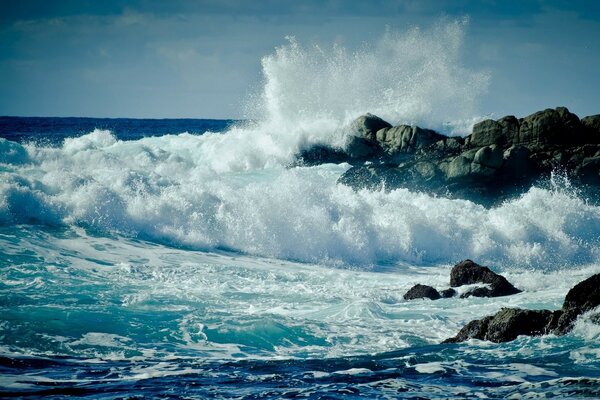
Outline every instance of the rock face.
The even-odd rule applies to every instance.
[[[499,343],[515,340],[519,335],[539,335],[552,333],[558,335],[566,334],[570,331],[577,317],[583,313],[591,310],[600,305],[600,274],[596,274],[578,284],[568,292],[561,310],[554,311],[544,310],[529,310],[504,308],[494,315],[470,322],[462,328],[455,337],[448,339],[443,343],[455,343],[473,339],[486,340]]]
[[[471,135],[464,137],[448,137],[431,130],[405,125],[392,126],[378,117],[368,114],[358,118],[350,127],[350,139],[344,149],[332,149],[321,146],[314,150],[309,149],[298,154],[298,164],[311,165],[329,162],[347,162],[354,165],[342,175],[338,182],[358,189],[393,188],[406,187],[445,196],[465,198],[487,205],[493,205],[509,197],[520,194],[528,189],[533,182],[548,175],[556,167],[569,172],[574,183],[581,182],[584,187],[591,186],[591,194],[598,193],[596,186],[600,186],[600,114],[580,119],[563,106],[555,109],[547,109],[519,119],[513,116],[508,116],[495,120],[487,119],[476,124]]]
[[[410,289],[404,296],[404,300],[408,300],[426,298],[433,300],[436,300],[442,297],[441,296],[440,293],[434,288],[430,286],[419,284],[417,284]]]
[[[506,296],[522,292],[515,287],[502,276],[495,273],[487,267],[479,265],[470,260],[465,260],[453,266],[450,276],[450,286],[455,287],[480,283],[489,285],[489,287],[482,287],[473,289],[463,294],[461,297],[468,297],[472,296],[479,297],[491,297]]]

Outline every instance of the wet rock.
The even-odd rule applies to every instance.
[[[469,145],[473,147],[481,147],[495,144],[501,146],[508,146],[519,142],[519,123],[516,117],[512,116],[506,116],[496,121],[490,119],[482,121],[474,125],[472,133],[469,140]]]
[[[337,163],[347,162],[355,166],[343,174],[337,182],[357,189],[394,189],[402,187],[448,197],[468,199],[487,206],[493,206],[527,191],[534,182],[547,178],[554,169],[558,168],[568,173],[572,183],[590,191],[591,201],[600,201],[600,191],[596,190],[600,183],[600,114],[580,119],[563,106],[555,109],[546,109],[520,119],[508,116],[495,120],[485,120],[475,125],[472,134],[465,138],[447,137],[432,130],[406,125],[392,126],[377,116],[366,114],[356,119],[350,126],[347,142],[343,150],[334,149],[321,145],[299,152],[295,165],[313,165],[332,162]]]
[[[308,149],[303,150],[296,155],[296,160],[293,166],[312,166],[331,163],[338,164],[349,161],[348,153],[340,149],[335,149],[331,147],[323,145],[316,145]]]
[[[491,341],[496,343],[512,341],[521,335],[540,335],[548,333],[548,329],[553,317],[554,313],[548,310],[526,310],[515,308],[504,308],[500,311],[491,317],[486,317],[480,320],[471,321],[464,327],[459,332],[455,337],[447,340],[443,343],[456,343],[471,339],[475,339]]]
[[[562,309],[563,313],[560,318],[555,329],[555,333],[560,334],[564,334],[571,330],[573,324],[579,315],[591,310],[600,305],[600,274],[597,274],[579,283],[568,292],[565,298]]]
[[[401,125],[399,126],[382,129],[377,132],[376,137],[377,142],[381,146],[388,156],[393,157],[398,153],[414,152],[419,149],[425,148],[433,145],[446,137],[432,130],[420,128],[416,126]]]
[[[496,343],[511,341],[522,335],[528,335],[533,336],[537,335],[550,334],[562,335],[570,332],[576,319],[582,314],[595,308],[600,305],[600,274],[596,274],[573,287],[567,294],[561,310],[554,311],[546,310],[528,310],[509,308],[504,308],[494,315],[485,317],[479,320],[474,320],[465,325],[455,337],[448,339],[443,343],[457,343],[472,339],[488,340]],[[600,314],[595,314],[589,319],[595,323],[600,323]]]
[[[449,288],[448,289],[442,290],[440,293],[443,299],[444,298],[449,298],[454,297],[457,293],[455,289]]]
[[[494,297],[510,295],[522,292],[515,287],[502,276],[495,273],[487,267],[479,265],[471,260],[464,260],[453,267],[451,271],[450,280],[450,286],[455,287],[480,283],[490,285],[486,287],[475,288],[463,294],[461,297],[468,297],[472,296],[479,297]]]
[[[416,299],[427,298],[432,300],[436,300],[442,297],[441,296],[440,293],[434,288],[430,286],[419,284],[417,284],[410,289],[404,296],[404,300],[411,300]]]
[[[369,113],[356,118],[351,125],[351,131],[355,136],[364,138],[370,141],[375,141],[377,131],[386,128],[390,128],[393,126],[379,117]]]

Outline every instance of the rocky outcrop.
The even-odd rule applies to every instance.
[[[403,296],[405,300],[411,300],[416,299],[427,298],[432,300],[436,300],[442,297],[438,291],[434,288],[430,286],[419,284],[414,286]]]
[[[471,135],[464,137],[448,137],[431,130],[414,126],[400,125],[394,127],[374,115],[368,114],[357,119],[350,127],[350,139],[344,149],[333,149],[321,146],[298,153],[298,164],[311,165],[329,162],[347,162],[354,165],[339,178],[338,182],[359,189],[366,188],[370,189],[406,187],[439,195],[469,199],[487,205],[496,204],[509,197],[520,194],[528,189],[532,183],[549,175],[556,167],[569,172],[573,182],[594,188],[590,193],[599,193],[596,186],[600,186],[600,114],[580,119],[563,106],[555,109],[547,109],[519,119],[513,116],[508,116],[495,120],[488,119],[475,124]]]
[[[472,296],[479,297],[494,297],[505,296],[520,293],[521,291],[515,287],[502,276],[497,274],[489,269],[488,267],[482,266],[470,260],[465,260],[453,266],[450,276],[450,284],[453,288],[465,285],[470,285],[479,283],[488,285],[485,287],[478,287],[463,293],[461,297],[468,297]]]
[[[481,286],[472,287],[464,292],[460,297],[462,298],[471,297],[494,297],[505,296],[520,293],[521,291],[515,287],[502,276],[495,273],[487,267],[479,265],[471,260],[464,260],[454,266],[451,271],[450,278],[450,282],[451,288],[446,289],[439,292],[434,288],[430,286],[419,284],[412,287],[404,296],[404,300],[409,300],[423,298],[428,298],[434,300],[441,298],[447,298],[455,296],[458,292],[452,288],[467,285],[474,285],[481,284]]]
[[[472,339],[486,340],[498,343],[512,341],[522,334],[531,336],[547,334],[563,335],[571,330],[576,319],[583,313],[591,310],[600,305],[600,274],[596,274],[573,287],[567,294],[562,309],[557,311],[543,310],[526,310],[514,308],[504,308],[494,315],[470,322],[463,327],[455,337],[448,339],[443,343],[457,343]]]

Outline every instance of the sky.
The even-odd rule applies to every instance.
[[[541,109],[563,105],[582,117],[600,112],[600,1],[536,0],[395,0],[348,1],[338,0],[199,0],[195,1],[109,0],[0,0],[0,115],[165,118],[245,118],[243,102],[262,85],[261,59],[285,43],[285,37],[291,35],[303,43],[339,43],[351,49],[380,38],[386,29],[402,31],[416,26],[426,28],[442,18],[468,18],[461,60],[465,68],[486,71],[490,77],[489,85],[478,106],[482,114],[523,116]]]

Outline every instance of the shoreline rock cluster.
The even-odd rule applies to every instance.
[[[508,116],[495,120],[487,119],[474,125],[472,133],[465,137],[448,137],[432,130],[406,125],[393,126],[375,115],[367,114],[356,119],[350,126],[351,135],[345,149],[336,149],[322,145],[317,145],[298,153],[296,165],[309,165],[349,162],[353,166],[340,177],[338,182],[358,189],[397,188],[404,187],[452,197],[465,198],[484,204],[492,204],[525,191],[536,181],[557,169],[567,171],[573,180],[585,187],[597,188],[600,184],[600,114],[586,117],[581,119],[564,107],[547,109],[519,119],[513,116]]]
[[[529,310],[517,308],[503,308],[495,314],[468,323],[454,336],[441,343],[457,343],[472,339],[486,340],[498,343],[511,341],[522,335],[534,336],[547,334],[564,335],[571,331],[576,320],[580,315],[595,308],[600,305],[600,274],[596,274],[574,286],[566,295],[563,306],[560,310]],[[471,285],[459,296],[463,298],[470,297],[496,297],[512,295],[521,292],[502,276],[470,260],[464,260],[454,266],[451,270],[450,281],[451,288],[439,292],[433,287],[420,284],[413,286],[404,296],[404,300],[410,300],[427,298],[433,300],[455,296],[458,292],[454,289],[466,285]],[[472,286],[476,284],[481,284],[486,286]],[[600,313],[596,319],[600,322]]]
[[[464,326],[455,337],[447,339],[442,343],[457,343],[472,339],[486,340],[498,343],[511,341],[522,335],[537,336],[547,334],[564,335],[571,331],[576,320],[580,315],[600,305],[600,274],[596,274],[574,286],[566,295],[562,308],[556,311],[546,310],[528,310],[516,308],[504,308],[495,314],[479,320],[473,320]]]

